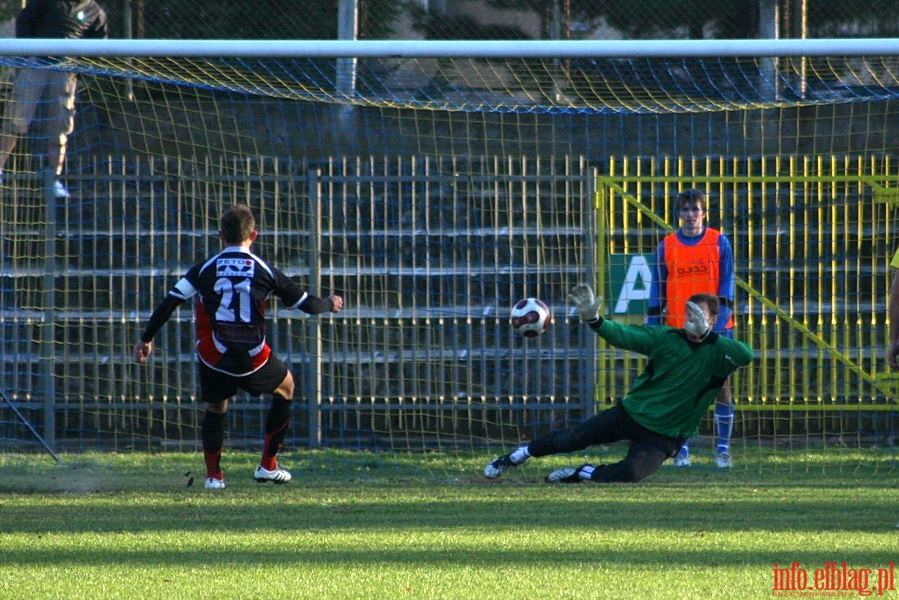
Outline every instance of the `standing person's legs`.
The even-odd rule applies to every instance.
[[[48,117],[48,167],[58,175],[62,172],[68,137],[74,131],[75,97],[77,85],[76,75],[72,73],[54,73],[54,77],[47,82],[47,93],[50,100],[50,113]]]
[[[27,133],[43,93],[47,75],[45,71],[25,68],[19,68],[15,74],[11,96],[5,106],[3,122],[0,128],[0,173],[4,170],[10,156],[18,141],[18,137]]]
[[[265,469],[271,471],[278,469],[277,454],[282,445],[290,424],[290,411],[294,390],[294,382],[291,372],[285,368],[286,373],[278,387],[272,394],[271,405],[266,420],[262,455],[260,465]]]
[[[231,376],[213,370],[203,363],[198,361],[198,375],[201,400],[206,403],[206,408],[201,424],[201,440],[206,468],[206,477],[205,488],[210,489],[221,489],[225,487],[223,472],[220,464],[223,447],[228,399],[235,395],[238,389]]]
[[[689,447],[689,442],[685,441],[682,446],[674,457],[674,466],[679,467],[688,467],[692,465],[692,460]]]
[[[207,470],[207,488],[225,488],[220,461],[223,445],[228,399],[235,395],[239,388],[253,395],[272,394],[272,402],[266,418],[262,457],[253,477],[259,482],[287,483],[291,478],[291,474],[277,465],[277,455],[289,426],[290,418],[290,406],[294,390],[293,377],[285,365],[273,355],[264,366],[250,375],[239,377],[215,371],[202,362],[198,363],[201,397],[208,405],[201,426],[201,436]]]
[[[220,402],[208,403],[201,425],[201,440],[206,468],[206,488],[211,489],[224,488],[224,476],[220,464],[223,445],[228,401],[224,400]]]
[[[730,453],[730,441],[732,434],[734,418],[734,407],[730,385],[730,379],[728,379],[720,390],[716,399],[713,417],[714,425],[716,465],[720,468],[729,468],[733,465]],[[673,464],[678,467],[689,467],[692,463],[688,442],[685,441],[682,447],[674,458]],[[733,329],[716,330],[719,335],[734,339]]]
[[[77,86],[77,76],[73,73],[54,73],[47,85],[47,93],[50,98],[48,124],[47,166],[58,178],[62,172],[66,154],[68,136],[74,131],[75,97]],[[57,178],[54,191],[57,198],[65,198],[70,195],[61,181]]]
[[[263,444],[260,463],[253,475],[257,482],[287,483],[292,477],[290,473],[278,465],[277,454],[282,445],[290,424],[290,409],[294,392],[294,379],[285,364],[272,354],[266,364],[250,375],[237,379],[237,384],[243,389],[253,395],[271,394],[272,400],[266,417]]]
[[[716,440],[716,465],[720,468],[732,468],[732,460],[730,452],[730,441],[732,433],[734,420],[734,407],[729,378],[719,392],[714,408],[714,421]],[[718,333],[733,340],[733,329],[726,329]]]
[[[714,420],[716,435],[716,465],[720,468],[729,468],[733,465],[730,453],[730,441],[732,433],[734,417],[734,406],[728,380],[722,388],[716,400],[714,411]]]

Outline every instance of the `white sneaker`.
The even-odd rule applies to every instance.
[[[510,455],[506,454],[495,459],[486,465],[483,472],[484,476],[489,479],[494,479],[499,477],[507,471],[513,468],[517,465],[511,461]]]
[[[226,485],[223,479],[216,478],[212,477],[207,477],[204,485],[205,489],[225,489]]]
[[[287,471],[277,466],[272,470],[268,470],[259,465],[254,472],[254,478],[257,482],[264,483],[270,481],[277,484],[284,484],[290,481],[292,478],[291,474]]]
[[[731,456],[729,452],[723,451],[725,452],[719,452],[716,457],[716,464],[718,468],[724,469],[731,468],[733,464]]]
[[[692,464],[691,456],[687,453],[680,453],[674,457],[673,462],[674,467],[690,467]]]
[[[555,470],[547,475],[545,479],[548,483],[579,483],[586,478],[585,470],[588,469],[591,474],[595,466],[588,463],[577,467],[567,467]]]
[[[69,193],[62,181],[57,179],[54,183],[54,194],[57,199],[66,199],[70,197]]]

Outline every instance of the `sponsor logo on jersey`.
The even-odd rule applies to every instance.
[[[690,266],[684,267],[677,267],[676,271],[678,275],[698,274],[709,273],[709,266],[706,264],[695,264]]]
[[[220,258],[216,260],[216,271],[217,277],[244,277],[251,278],[254,276],[256,263],[253,260],[244,258]]]

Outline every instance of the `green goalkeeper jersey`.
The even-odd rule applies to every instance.
[[[730,374],[740,367],[749,364],[753,358],[753,350],[744,343],[712,333],[702,344],[688,341],[685,330],[663,326],[624,325],[604,319],[590,325],[602,338],[614,346],[645,355],[648,359],[645,369],[634,382],[621,404],[634,420],[649,430],[674,438],[688,438],[696,434],[698,424]]]

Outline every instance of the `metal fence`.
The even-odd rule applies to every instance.
[[[256,210],[261,234],[255,249],[316,293],[345,295],[348,309],[335,315],[312,319],[273,306],[270,336],[278,353],[290,364],[299,381],[293,431],[298,443],[374,449],[469,448],[499,441],[515,441],[579,418],[621,397],[642,366],[640,358],[601,345],[571,315],[563,300],[571,284],[592,278],[610,299],[621,295],[615,264],[650,253],[675,221],[669,200],[683,187],[704,187],[714,203],[710,222],[733,240],[738,278],[737,336],[755,347],[759,362],[735,376],[734,393],[740,415],[736,434],[745,438],[862,444],[894,434],[897,410],[882,358],[887,332],[885,307],[898,173],[891,158],[815,157],[802,158],[610,159],[602,163],[532,157],[416,158],[384,156],[323,161],[140,159],[124,157],[70,166],[72,199],[55,206],[31,175],[13,181],[1,204],[0,339],[3,390],[57,448],[194,448],[197,430],[191,312],[182,308],[160,334],[149,367],[132,364],[129,351],[152,307],[190,265],[217,249],[217,220],[224,205],[245,201]],[[526,341],[508,327],[508,310],[515,299],[537,295],[554,309],[554,325],[544,337]],[[258,439],[264,406],[254,398],[239,398],[230,413],[231,443]],[[642,320],[638,301],[613,318]]]

